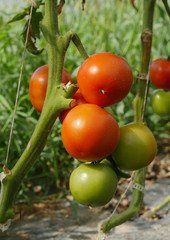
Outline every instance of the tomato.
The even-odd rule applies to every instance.
[[[40,67],[35,71],[31,77],[29,87],[29,93],[31,102],[35,109],[39,112],[43,111],[42,110],[46,94],[48,79],[48,68],[49,70],[48,64]],[[62,81],[63,84],[67,84],[70,80],[71,82],[71,76],[67,69],[63,68],[63,72]]]
[[[86,59],[86,60],[81,66],[78,72],[77,79],[80,90],[84,98],[90,103],[96,104],[100,106],[108,106],[119,102],[126,97],[130,90],[133,82],[133,75],[131,69],[129,65],[122,57],[114,55],[114,54],[106,52],[101,52],[103,53],[98,53],[93,55]]]
[[[170,116],[170,91],[158,90],[157,90],[153,92],[152,101],[152,107],[155,113],[157,113],[159,115]]]
[[[130,170],[136,170],[145,167],[151,163],[155,156],[157,152],[157,146],[156,141],[151,131],[145,124],[141,123],[133,123],[120,127],[120,138],[119,143],[116,149],[113,153],[112,155],[117,165],[120,169],[132,171]]]
[[[102,159],[106,157],[111,154],[116,147],[118,143],[119,139],[119,128],[118,124],[112,115],[104,109],[94,104],[81,104],[71,109],[65,118],[63,122],[61,131],[62,139],[64,145],[68,153],[75,158],[81,161],[97,161]]]
[[[162,89],[166,90],[170,90],[170,61],[164,58],[159,58],[152,62],[152,63],[149,70],[150,79],[155,86]]]
[[[87,103],[85,99],[83,97],[79,89],[78,89],[74,95],[73,94],[73,99],[77,100],[76,101],[75,106],[74,107],[80,104]],[[62,111],[59,116],[60,122],[62,123],[64,119],[70,110],[71,109],[67,109],[67,110]]]
[[[78,202],[84,205],[95,207],[102,206],[108,203],[113,197],[117,188],[118,180],[116,173],[114,171],[108,164],[100,163],[93,164],[85,163],[86,164],[82,164],[71,173],[70,179],[69,183],[71,192],[74,197],[77,201]]]
[[[78,67],[75,69],[74,70],[71,75],[72,82],[76,84],[77,82],[77,75],[80,67]]]

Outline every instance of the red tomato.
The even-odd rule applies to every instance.
[[[102,159],[106,157],[111,154],[118,144],[120,131],[119,132],[119,127],[116,121],[112,115],[104,109],[94,104],[81,104],[71,109],[65,118],[63,122],[61,131],[62,139],[64,145],[68,153],[72,156],[81,161],[97,161]]]
[[[152,82],[156,87],[166,90],[170,90],[170,61],[164,58],[159,58],[152,62],[152,64],[150,66],[149,72],[150,78]]]
[[[133,81],[133,75],[130,67],[128,63],[122,58],[111,53],[105,52],[101,52],[103,53],[98,53],[91,56],[83,63],[78,72],[77,79],[80,90],[83,96],[87,101],[87,102],[96,104],[100,106],[108,106],[120,102],[129,92],[131,88]]]
[[[41,113],[44,102],[46,94],[48,79],[48,68],[49,70],[48,64],[40,67],[35,71],[31,77],[29,87],[29,93],[31,102],[35,109],[39,112]],[[62,81],[63,84],[67,84],[70,80],[71,82],[71,76],[67,69],[63,68],[63,72]]]
[[[87,102],[83,97],[79,89],[78,89],[74,95],[73,98],[74,99],[76,100],[75,106],[74,107],[80,104],[87,103]],[[67,109],[67,110],[62,111],[59,116],[60,122],[62,123],[64,119],[70,110],[71,109]]]

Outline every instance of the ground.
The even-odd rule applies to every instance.
[[[54,201],[50,198],[46,201],[39,203],[35,203],[30,206],[24,205],[25,204],[16,206],[16,217],[7,231],[0,233],[0,239],[3,240],[40,240],[38,239],[45,240],[72,240],[77,239],[86,240],[90,239],[95,240],[97,239],[99,226],[103,220],[110,216],[120,196],[124,191],[128,184],[128,181],[122,180],[119,185],[115,198],[108,204],[104,207],[91,209],[81,205],[78,206],[78,215],[76,215],[76,210],[72,196],[67,196],[67,199],[59,199]],[[101,239],[112,240],[110,239],[119,240],[169,240],[170,232],[169,224],[170,222],[170,210],[169,212],[170,203],[160,210],[152,217],[148,219],[146,216],[147,212],[162,202],[170,193],[170,150],[169,143],[166,139],[165,143],[161,142],[160,146],[159,153],[147,170],[146,179],[146,186],[143,204],[143,208],[137,216],[125,223],[111,230],[107,235],[103,235]],[[131,190],[130,188],[120,204],[117,213],[126,209],[129,205],[131,194]]]

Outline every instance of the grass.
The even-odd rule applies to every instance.
[[[63,34],[70,30],[75,31],[79,36],[89,55],[99,52],[106,51],[119,55],[126,59],[133,70],[134,78],[134,83],[130,93],[122,102],[112,107],[116,118],[120,126],[133,121],[133,116],[132,101],[136,93],[135,79],[139,68],[140,52],[140,38],[142,26],[142,6],[141,1],[137,1],[138,5],[138,11],[136,11],[128,1],[113,0],[103,1],[99,0],[93,1],[87,0],[85,6],[85,11],[81,10],[81,1],[70,0],[66,2],[62,13],[59,17],[60,32]],[[5,160],[14,107],[17,88],[21,65],[21,61],[23,53],[23,44],[20,35],[24,25],[24,20],[5,26],[5,22],[11,19],[15,13],[6,13],[4,8],[1,13],[0,22],[0,54],[1,58],[0,65],[0,170],[1,170]],[[31,184],[32,188],[36,185],[42,185],[43,194],[48,194],[51,188],[68,188],[68,181],[70,172],[74,165],[74,161],[65,151],[60,137],[61,125],[58,120],[54,126],[44,150],[22,185],[19,196],[24,196],[28,189],[27,184]],[[48,62],[47,52],[45,51],[39,56],[33,56],[27,52],[25,60],[20,92],[9,157],[9,167],[13,166],[25,148],[33,131],[39,115],[33,108],[30,102],[29,95],[29,80],[33,72],[40,66]],[[167,57],[170,50],[170,43],[169,38],[170,26],[168,17],[161,1],[157,1],[155,12],[154,32],[153,37],[152,60],[161,57]],[[145,121],[154,133],[157,138],[166,137],[169,126],[168,118],[159,116],[154,113],[151,106],[151,92],[156,88],[151,84],[146,108]],[[71,73],[76,67],[81,65],[83,61],[72,42],[66,54],[65,62],[65,66]],[[37,42],[39,47],[46,46],[43,38]]]

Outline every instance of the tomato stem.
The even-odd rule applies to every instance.
[[[118,178],[118,179],[123,178],[130,178],[131,176],[131,175],[127,173],[120,170],[117,166],[112,156],[113,155],[109,155],[107,158],[107,160],[109,160],[112,165],[112,167],[114,170]]]

